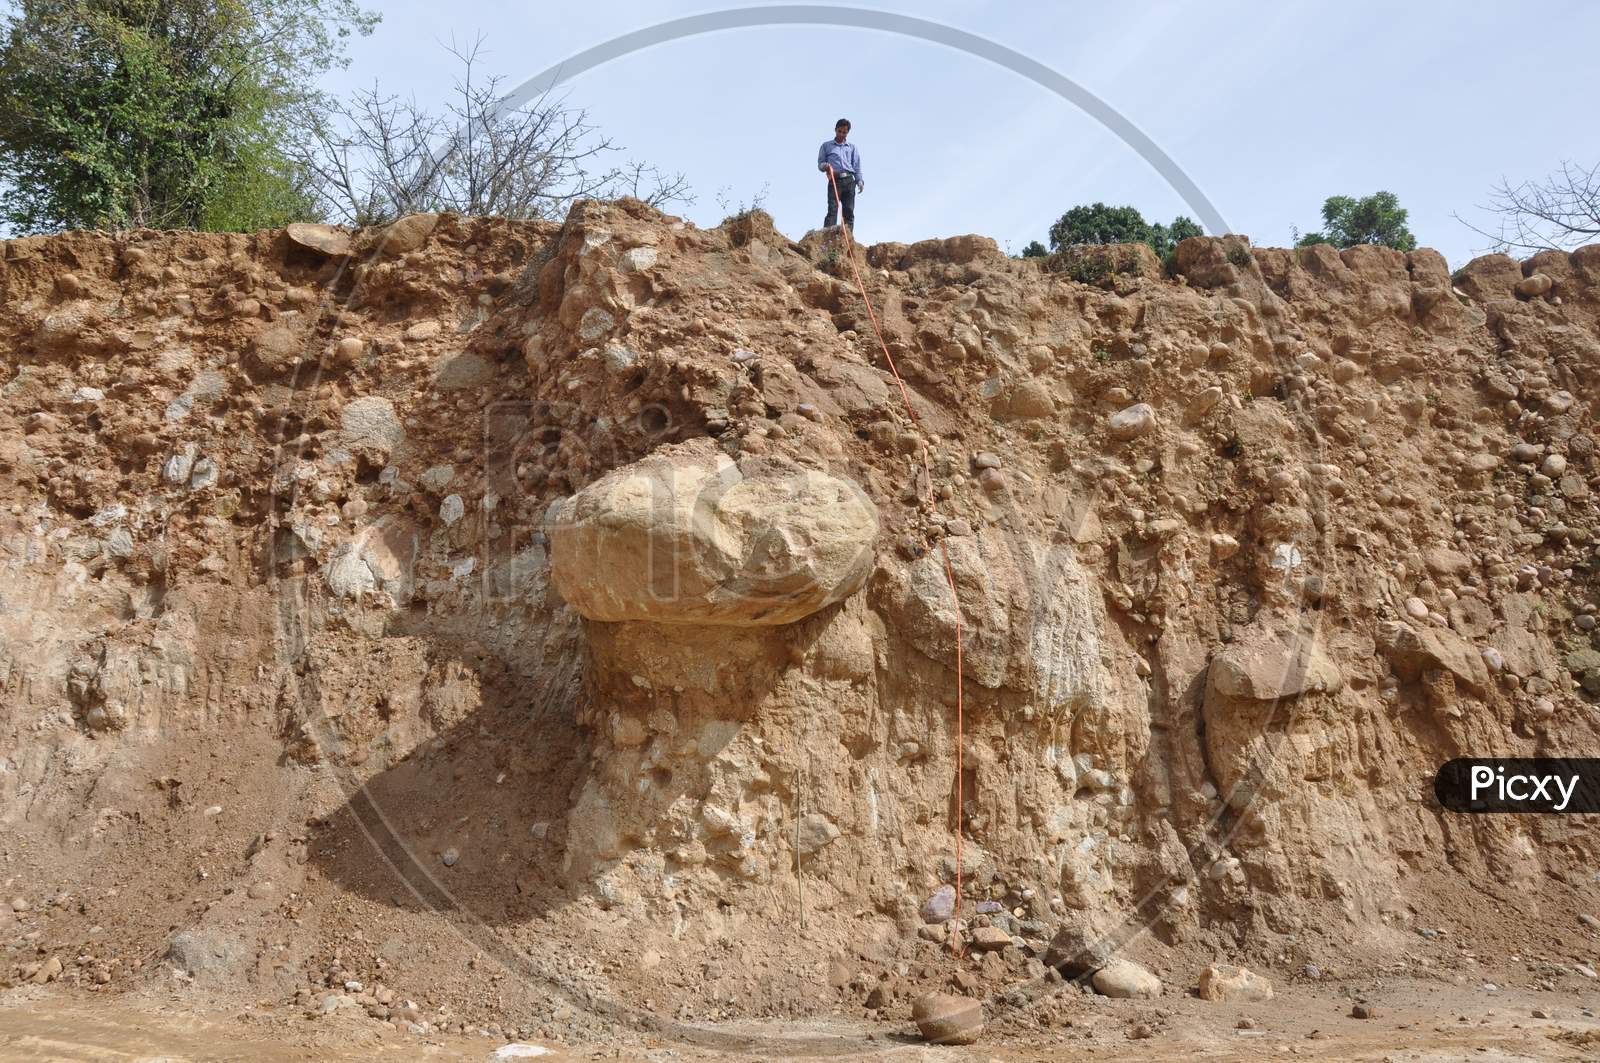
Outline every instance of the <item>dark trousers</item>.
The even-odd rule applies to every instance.
[[[839,207],[842,200],[844,224],[854,230],[854,209],[856,190],[855,176],[848,174],[839,174],[836,178],[839,193],[836,198],[833,180],[828,182],[827,191],[827,209],[824,226],[831,227],[835,225]]]

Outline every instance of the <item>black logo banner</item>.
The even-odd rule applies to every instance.
[[[1447,762],[1436,775],[1434,789],[1438,801],[1447,811],[1469,813],[1600,813],[1600,758],[1460,758]]]

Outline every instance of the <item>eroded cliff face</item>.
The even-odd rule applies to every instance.
[[[963,833],[963,916],[1012,935],[1003,964],[1020,977],[1061,926],[1154,935],[1128,946],[1176,957],[1188,946],[1277,957],[1403,951],[1419,920],[1515,898],[1530,923],[1594,897],[1595,833],[1578,820],[1446,816],[1428,792],[1437,766],[1454,755],[1579,755],[1596,748],[1595,374],[1600,371],[1600,250],[1476,259],[1453,277],[1433,251],[1252,249],[1239,237],[1185,241],[1171,277],[1134,248],[1102,285],[1082,285],[971,237],[865,249],[870,292],[917,417],[909,419],[833,240],[788,241],[758,213],[706,232],[626,201],[578,206],[563,226],[424,216],[331,244],[325,232],[230,237],[153,233],[9,241],[0,275],[3,383],[3,792],[8,889],[71,897],[37,920],[66,949],[119,906],[122,929],[72,976],[123,978],[182,924],[193,937],[174,964],[199,981],[295,988],[309,965],[410,964],[462,912],[488,937],[551,956],[548,973],[612,994],[757,942],[767,997],[738,969],[695,982],[743,981],[742,1007],[760,1010],[829,952],[850,962],[817,999],[866,990],[861,971],[940,956],[939,885],[953,881],[957,830]],[[956,807],[957,603],[963,655],[963,803]]]

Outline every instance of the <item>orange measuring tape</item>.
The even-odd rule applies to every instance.
[[[962,850],[964,791],[964,763],[963,617],[952,565],[945,538],[941,535],[939,542],[945,573],[955,606],[956,670],[956,749],[955,879],[956,894],[954,911],[956,930],[951,943],[953,951],[960,951],[959,929],[962,894]],[[841,220],[840,228],[844,235],[846,255],[878,342],[897,385],[909,419],[919,432],[919,447],[927,483],[927,506],[936,514],[939,506],[933,480],[926,434],[912,406],[908,389],[886,344],[854,255],[854,246],[849,227]],[[826,171],[836,200],[842,211],[842,202],[833,168],[829,164]]]

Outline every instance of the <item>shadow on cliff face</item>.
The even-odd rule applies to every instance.
[[[646,1029],[662,1029],[660,1018],[571,978],[571,933],[555,920],[569,907],[611,909],[606,873],[652,839],[669,810],[702,803],[708,795],[708,766],[767,703],[793,659],[768,652],[766,665],[743,672],[739,697],[725,697],[713,719],[702,702],[693,710],[675,704],[681,694],[660,691],[682,718],[697,721],[694,764],[666,759],[674,771],[640,760],[652,742],[682,739],[684,734],[653,736],[642,745],[618,745],[616,719],[637,716],[638,706],[621,702],[592,680],[584,642],[554,638],[540,652],[510,658],[473,640],[490,629],[476,622],[468,635],[428,632],[365,643],[361,651],[330,662],[318,682],[327,693],[316,747],[347,795],[340,807],[314,824],[308,851],[309,868],[343,894],[392,909],[403,929],[378,946],[403,966],[426,961],[443,923],[473,955],[516,977],[500,987],[512,999],[557,1003]],[[586,787],[604,794],[614,813],[600,825],[579,804]],[[641,889],[611,919],[663,916]],[[786,642],[810,644],[824,625],[822,621],[792,625]],[[383,654],[385,642],[403,642],[428,660],[406,663]],[[706,865],[731,877],[735,866],[709,851]],[[346,720],[362,702],[376,707],[354,726]],[[363,671],[382,683],[372,688],[350,678]],[[595,845],[602,835],[618,842],[611,848]],[[516,641],[496,634],[501,652]],[[373,771],[374,760],[394,758]]]
[[[647,702],[670,705],[682,719],[707,724],[690,759],[704,764],[720,751],[706,746],[717,735],[725,745],[752,718],[825,624],[801,622],[754,650],[761,663],[740,670],[738,687],[708,712],[707,695],[620,689],[617,683],[586,684],[587,654],[575,648],[555,671],[513,664],[469,639],[432,632],[420,642],[431,662],[406,668],[394,659],[377,660],[365,670],[382,672],[383,691],[364,695],[346,660],[335,663],[320,681],[326,695],[321,751],[348,796],[340,807],[317,823],[308,857],[319,873],[345,890],[396,909],[439,912],[458,923],[494,928],[520,926],[596,892],[589,879],[612,860],[593,865],[597,839],[570,833],[596,829],[587,817],[573,817],[585,783],[594,777],[617,802],[615,858],[621,858],[685,797],[697,804],[705,798],[710,780],[666,746],[685,735],[650,735],[637,744],[618,742],[617,719],[644,719]],[[372,704],[363,741],[350,741],[352,704]],[[608,624],[590,635],[602,650],[616,642],[627,624]],[[662,743],[662,750],[644,758],[652,742]],[[375,771],[371,760],[393,757]],[[403,688],[424,685],[420,696]]]
[[[588,754],[587,739],[575,721],[579,688],[565,677],[528,676],[494,656],[478,657],[471,648],[436,639],[427,650],[436,663],[421,675],[395,675],[392,687],[376,699],[378,716],[388,723],[400,716],[395,707],[415,700],[399,687],[420,681],[431,685],[421,696],[421,714],[434,732],[374,772],[368,759],[404,748],[405,743],[367,742],[329,757],[348,798],[341,807],[317,823],[309,860],[323,876],[345,889],[382,904],[498,926],[540,915],[568,899],[560,879],[562,823]],[[457,713],[442,711],[435,693],[452,685],[470,691]],[[329,708],[330,726],[342,724],[340,706]]]

